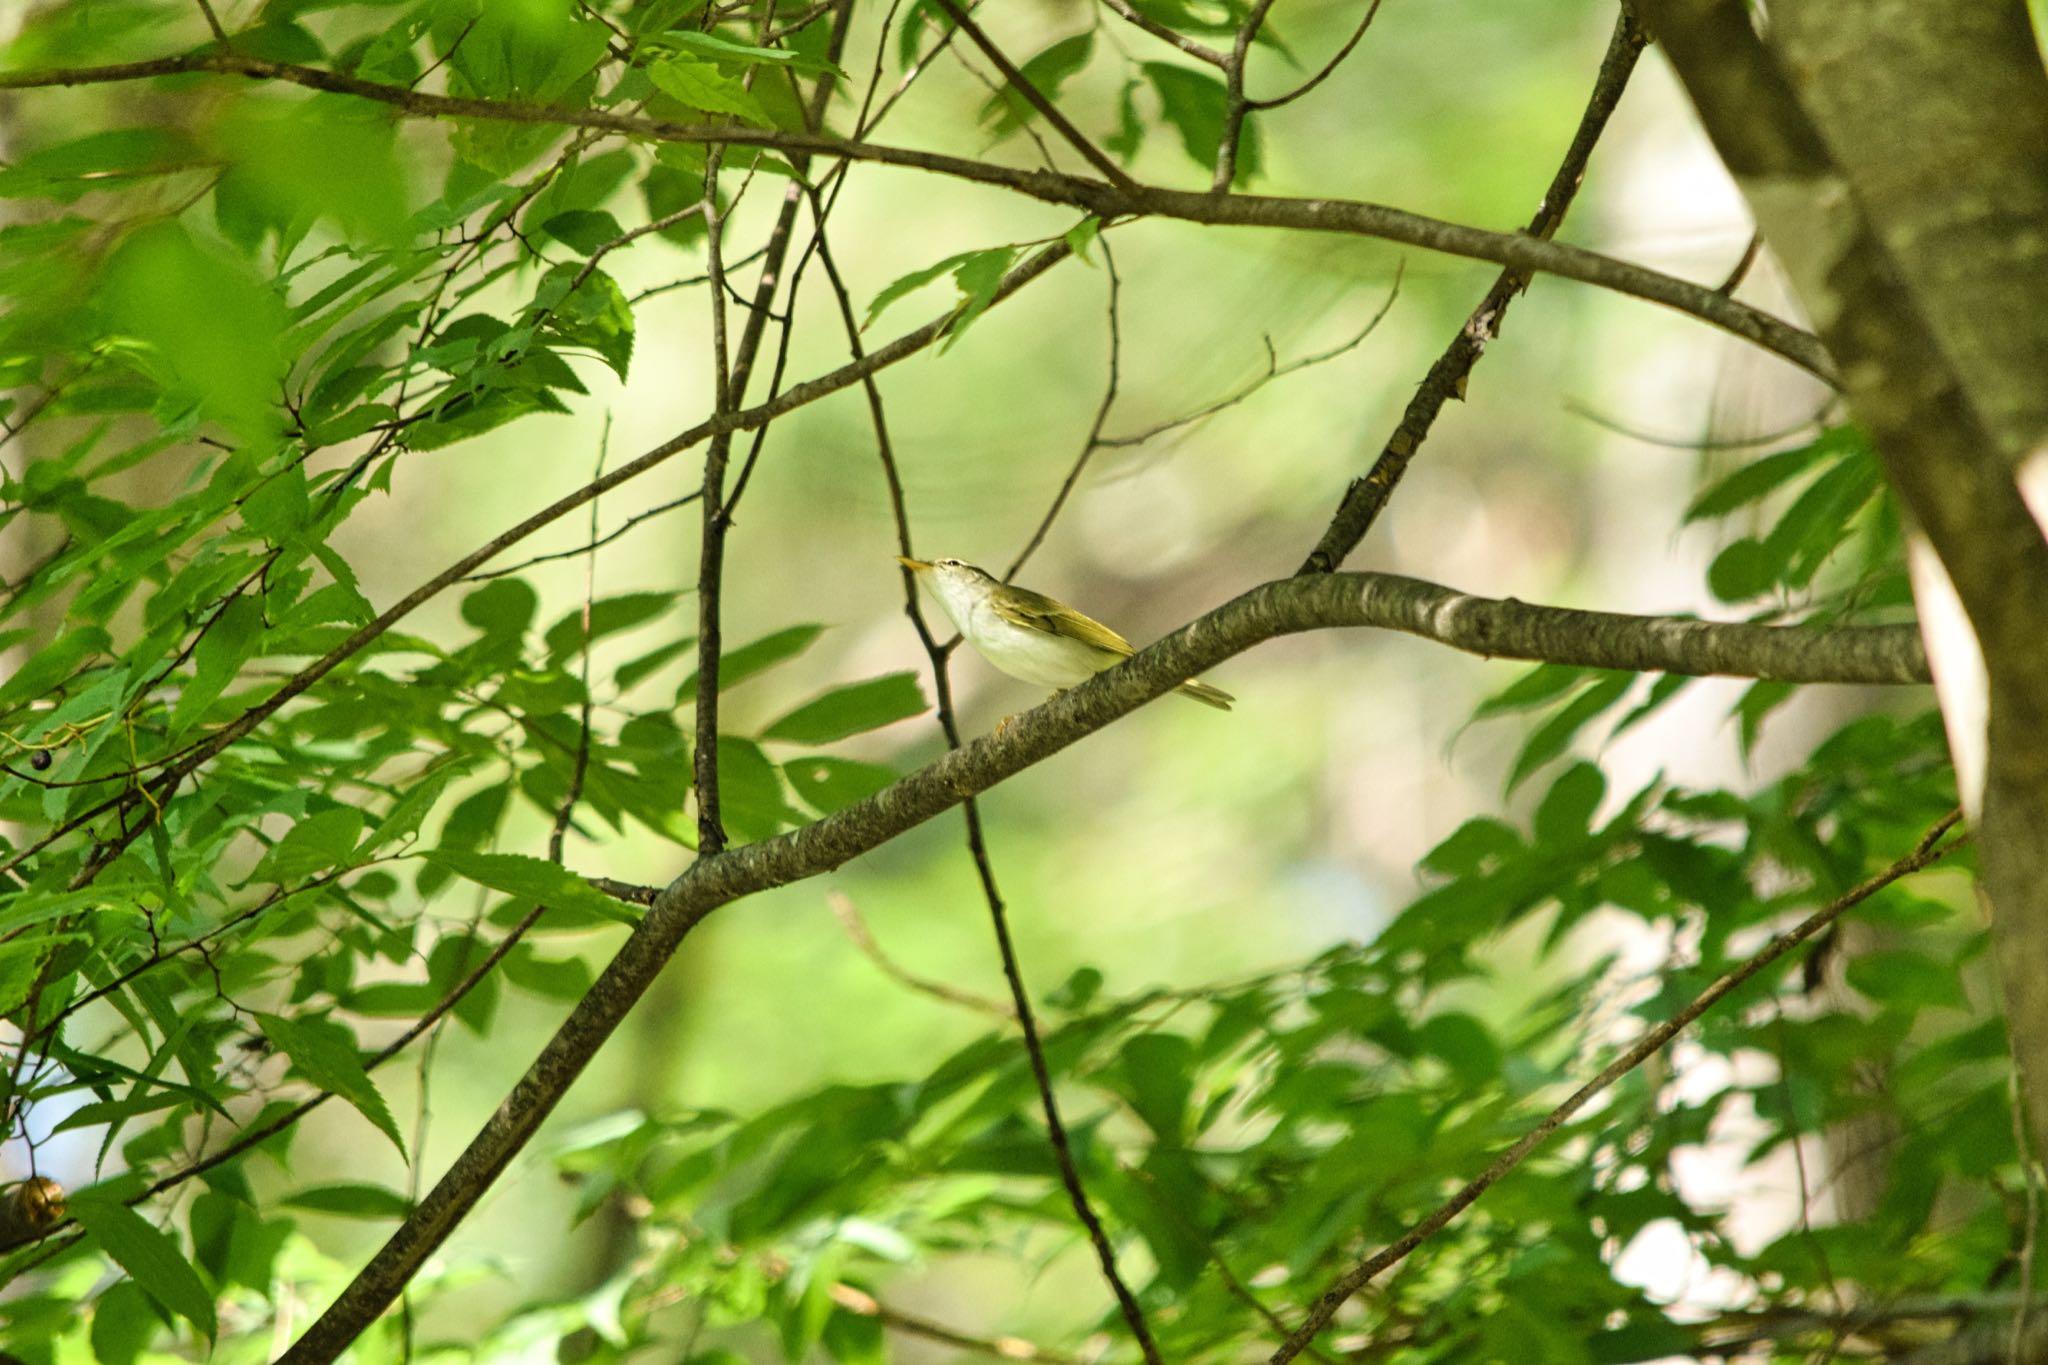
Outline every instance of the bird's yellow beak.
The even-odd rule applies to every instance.
[[[895,558],[903,566],[915,573],[930,570],[933,566],[931,562],[899,555]]]

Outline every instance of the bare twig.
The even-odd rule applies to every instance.
[[[1379,12],[1383,0],[1371,0],[1369,7],[1351,34],[1330,59],[1310,77],[1282,95],[1266,99],[1247,99],[1247,105],[1253,110],[1263,111],[1281,107],[1305,96],[1329,78],[1349,56],[1363,38]]]
[[[701,495],[700,489],[631,516],[618,527],[583,546],[534,556],[502,568],[477,572],[466,576],[462,581],[469,582],[485,581],[524,571],[539,564],[579,557],[618,539],[635,527],[653,518],[696,502]]]
[[[1244,91],[1244,72],[1250,50],[1275,0],[1253,0],[1246,18],[1237,31],[1230,54],[1224,66],[1226,92],[1225,107],[1210,192],[1217,195],[1227,194],[1236,179],[1240,147],[1250,106]]]
[[[1015,90],[1091,165],[1113,185],[1129,189],[1134,183],[1121,167],[1080,131],[1022,72],[993,42],[968,12],[955,0],[934,0],[935,5],[975,44]]]
[[[1130,24],[1204,63],[1221,68],[1227,66],[1228,58],[1222,53],[1146,16],[1126,0],[1101,0],[1106,7]]]
[[[1107,287],[1106,315],[1107,329],[1106,381],[1103,395],[1081,449],[1040,522],[1003,575],[1004,582],[1011,581],[1041,544],[1076,486],[1096,450],[1105,444],[1102,438],[1103,427],[1115,403],[1119,390],[1121,357],[1120,316],[1120,281],[1108,240],[1097,240],[1103,255]]]
[[[968,853],[975,867],[996,938],[999,955],[1047,1127],[1048,1138],[1068,1199],[1087,1235],[1105,1281],[1149,1365],[1160,1365],[1160,1358],[1142,1309],[1117,1267],[1113,1249],[1081,1181],[1058,1108],[1035,1019],[1008,928],[1006,910],[995,877],[977,806],[970,793],[961,801]],[[941,645],[925,621],[911,574],[906,567],[901,574],[906,609],[929,660],[936,698],[936,714],[950,752],[958,752],[962,743],[952,703],[946,647]],[[870,415],[888,487],[901,554],[912,554],[908,513],[878,386],[866,384]],[[813,193],[813,211],[819,225],[815,239],[835,295],[850,349],[857,359],[861,352],[858,324],[851,300],[825,242],[822,205]]]
[[[1532,272],[1512,266],[1503,271],[1427,374],[1368,474],[1350,483],[1324,533],[1297,573],[1332,573],[1369,532],[1445,404],[1453,398],[1463,398],[1470,371],[1498,332],[1509,305],[1530,283]],[[1620,14],[1576,133],[1526,231],[1529,239],[1548,240],[1558,228],[1583,178],[1588,160],[1649,38],[1624,7]]]
[[[216,42],[226,46],[229,40],[209,0],[196,0],[197,5],[204,17],[206,23]]]
[[[887,955],[873,937],[852,900],[842,892],[834,890],[826,893],[826,903],[857,949],[891,979],[918,993],[983,1014],[1007,1020],[1016,1018],[1012,1007],[991,999],[912,972]]]
[[[1759,255],[1763,244],[1763,237],[1760,230],[1752,233],[1742,253],[1716,292],[1724,295],[1731,295],[1746,277]]]

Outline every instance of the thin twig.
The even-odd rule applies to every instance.
[[[1116,162],[1100,149],[1065,116],[993,42],[958,0],[932,0],[982,52],[1017,92],[1091,165],[1113,185],[1127,189],[1135,184]]]
[[[1220,68],[1226,67],[1229,59],[1221,52],[1152,19],[1138,10],[1126,0],[1101,0],[1106,7],[1132,25],[1188,55],[1208,64]]]
[[[1236,33],[1231,52],[1224,66],[1225,106],[1211,188],[1213,195],[1227,194],[1236,179],[1240,148],[1250,107],[1244,91],[1244,72],[1250,50],[1275,0],[1254,0],[1246,17]]]
[[[1043,541],[1067,501],[1096,450],[1105,444],[1101,433],[1119,392],[1121,353],[1120,318],[1120,280],[1107,239],[1099,239],[1097,244],[1102,251],[1107,284],[1106,320],[1107,332],[1106,381],[1103,395],[1081,449],[1040,522],[1003,575],[1003,581],[1011,582]]]
[[[1502,272],[1424,378],[1367,476],[1351,481],[1320,540],[1296,572],[1332,573],[1368,534],[1447,401],[1463,398],[1470,372],[1499,329],[1510,303],[1530,284],[1532,273],[1512,266]],[[1527,230],[1527,238],[1547,240],[1556,232],[1582,181],[1588,161],[1649,39],[1624,6],[1620,13],[1578,128]]]
[[[702,495],[699,489],[634,515],[618,527],[584,546],[538,555],[499,569],[482,571],[467,576],[461,581],[470,582],[486,581],[520,572],[539,564],[583,556],[592,550],[610,544],[637,526],[651,519],[695,502]]]
[[[1267,358],[1265,370],[1230,394],[1182,414],[1128,434],[1100,438],[1098,445],[1110,448],[1126,448],[1144,445],[1164,434],[1195,424],[1243,402],[1272,381],[1328,362],[1354,350],[1378,328],[1399,296],[1404,270],[1397,264],[1395,278],[1380,306],[1356,334],[1335,346],[1283,363],[1279,362],[1269,337],[1265,339]]]
[[[95,84],[204,72],[278,81],[380,101],[417,117],[574,126],[669,142],[765,147],[916,168],[1087,210],[1106,221],[1131,216],[1152,216],[1223,226],[1290,228],[1376,237],[1531,271],[1552,273],[1669,306],[1767,349],[1831,384],[1837,382],[1833,361],[1817,337],[1773,316],[1698,286],[1633,264],[1527,234],[1495,233],[1361,201],[1244,194],[1225,195],[1114,183],[910,149],[777,129],[679,123],[605,109],[570,109],[428,94],[314,68],[223,53],[200,53],[104,66],[0,73],[0,90]]]
[[[1247,99],[1248,108],[1263,111],[1281,107],[1305,96],[1330,77],[1349,56],[1363,38],[1379,12],[1383,0],[1372,0],[1369,8],[1352,33],[1327,63],[1306,80],[1285,94],[1267,99]]]
[[[1760,231],[1754,231],[1735,265],[1715,292],[1724,296],[1730,296],[1745,278],[1760,254],[1764,238]]]
[[[1081,1365],[1085,1358],[1052,1350],[1015,1336],[977,1337],[929,1319],[882,1304],[872,1296],[844,1282],[834,1284],[828,1292],[831,1299],[839,1307],[858,1316],[873,1318],[891,1330],[965,1350],[1006,1360],[1041,1362],[1045,1365]]]
[[[912,990],[947,1003],[1005,1020],[1013,1020],[1016,1016],[1008,1005],[911,972],[887,955],[873,937],[851,898],[838,890],[826,893],[826,903],[856,948],[890,978]]]
[[[1925,868],[1969,842],[1969,832],[1943,844],[1942,837],[1962,821],[1960,810],[1938,820],[1911,852],[1769,942],[1754,955],[1713,982],[1684,1007],[1652,1029],[1554,1109],[1545,1118],[1499,1156],[1484,1171],[1398,1239],[1342,1275],[1320,1297],[1305,1321],[1269,1359],[1268,1365],[1286,1365],[1312,1342],[1351,1296],[1440,1231],[1556,1133],[1580,1109],[1664,1047],[1713,1006],[1854,907],[1900,879]]]
[[[229,42],[228,36],[221,24],[209,0],[196,0],[197,5],[204,17],[207,25],[216,41],[224,46]]]

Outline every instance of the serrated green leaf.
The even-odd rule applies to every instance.
[[[730,115],[757,127],[773,127],[773,120],[757,99],[740,80],[725,73],[713,62],[675,56],[652,62],[646,72],[658,90],[684,105],[709,113]]]
[[[1018,253],[1015,247],[1000,247],[974,253],[953,272],[961,293],[961,302],[940,349],[942,355],[964,335],[973,322],[992,304],[1001,285]]]
[[[213,1297],[173,1239],[138,1214],[118,1202],[87,1196],[73,1196],[68,1202],[68,1212],[137,1285],[168,1310],[188,1319],[208,1339],[215,1337],[218,1330]]]
[[[929,707],[915,673],[904,671],[836,688],[796,708],[770,724],[763,733],[767,739],[809,744],[824,744],[881,727],[923,712]]]
[[[347,864],[366,823],[362,810],[342,806],[301,819],[263,858],[250,877],[251,882],[295,883]]]
[[[913,292],[954,271],[979,253],[963,252],[945,258],[933,265],[909,272],[884,287],[871,302],[863,327],[871,326],[888,307]]]
[[[293,1066],[318,1088],[343,1098],[391,1140],[405,1158],[405,1145],[390,1111],[364,1068],[359,1051],[345,1028],[328,1020],[306,1018],[292,1019],[270,1013],[257,1013],[258,1026],[273,1045],[288,1056]]]
[[[193,654],[193,681],[188,681],[170,718],[170,732],[175,737],[189,730],[227,688],[262,641],[262,603],[245,592],[227,604],[208,627]]]
[[[1208,72],[1161,62],[1145,62],[1141,69],[1159,97],[1163,118],[1174,127],[1188,156],[1200,167],[1213,172],[1220,152],[1229,102],[1224,81]],[[1247,116],[1241,129],[1237,158],[1237,176],[1241,181],[1257,173],[1260,161],[1259,144],[1254,123]]]

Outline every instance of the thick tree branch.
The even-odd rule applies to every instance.
[[[203,53],[102,67],[0,73],[0,89],[103,83],[200,72],[239,75],[376,100],[418,117],[482,119],[600,129],[660,141],[758,146],[924,170],[1088,210],[1102,219],[1152,216],[1220,226],[1271,227],[1373,237],[1532,272],[1550,273],[1666,305],[1743,338],[1832,383],[1833,365],[1820,341],[1788,323],[1701,286],[1583,249],[1519,234],[1497,233],[1360,201],[1181,191],[1135,184],[1126,186],[1044,170],[1026,170],[963,158],[808,133],[677,123],[604,110],[565,109],[450,97],[377,84],[332,72],[227,53]]]
[[[789,834],[700,859],[658,895],[642,921],[475,1138],[373,1259],[279,1363],[330,1362],[390,1303],[520,1151],[696,924],[722,904],[833,869],[1063,750],[1144,703],[1266,638],[1332,626],[1375,626],[1417,633],[1475,653],[1529,658],[1555,648],[1564,663],[1691,672],[1738,672],[1804,681],[1909,682],[1926,677],[1916,633],[1905,627],[1804,628],[1733,625],[1573,611],[1470,597],[1438,586],[1387,575],[1347,574],[1292,579],[1255,588],[1112,669],[1021,716],[1007,729],[954,750],[860,803]]]

